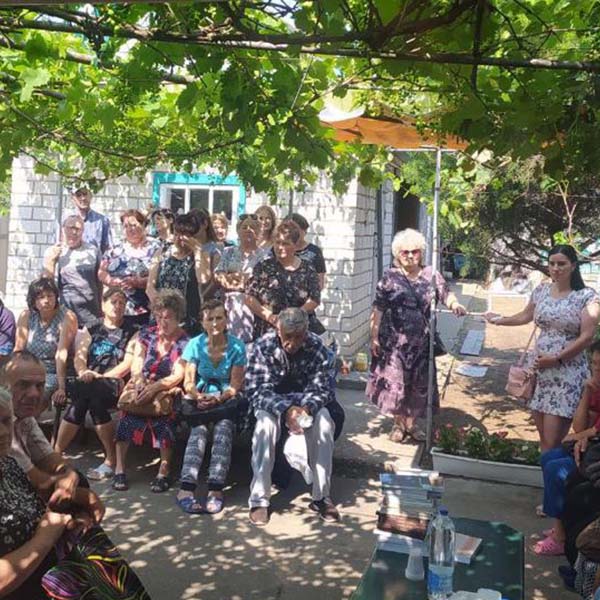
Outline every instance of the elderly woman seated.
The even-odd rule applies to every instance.
[[[142,600],[149,598],[139,580],[98,525],[103,515],[102,504],[89,501],[94,495],[89,489],[76,488],[70,508],[65,507],[56,502],[52,494],[48,500],[51,489],[36,489],[9,453],[13,434],[13,413],[9,391],[0,388],[0,515],[0,597],[15,600],[40,600],[50,598],[71,598],[96,597],[100,587],[107,598],[127,597]]]
[[[87,327],[78,337],[76,345],[75,360],[76,379],[68,384],[67,389],[72,402],[68,407],[59,429],[56,444],[57,451],[61,453],[65,451],[83,424],[89,410],[97,434],[104,448],[105,460],[101,465],[87,472],[87,477],[96,480],[113,477],[116,458],[114,438],[115,427],[109,411],[115,408],[122,388],[123,377],[129,374],[133,357],[134,341],[132,337],[135,332],[134,328],[124,320],[127,297],[121,288],[113,287],[104,291],[102,308],[104,315],[103,320]]]
[[[242,341],[226,332],[227,318],[223,303],[218,300],[209,300],[202,308],[202,324],[206,333],[192,339],[183,353],[183,358],[186,362],[185,386],[187,401],[193,404],[188,420],[192,426],[185,453],[181,477],[181,488],[177,496],[177,503],[184,512],[193,513],[207,512],[212,514],[220,512],[223,507],[223,491],[230,464],[235,421],[237,417],[237,396],[242,388],[246,361],[245,347]],[[210,425],[212,425],[213,442],[208,476],[208,495],[205,503],[197,503],[194,498],[199,472],[207,446]]]
[[[172,447],[175,437],[175,424],[172,399],[184,377],[184,363],[181,357],[189,338],[180,325],[186,313],[185,300],[179,291],[166,289],[158,292],[152,304],[152,312],[157,324],[140,332],[135,347],[130,380],[119,400],[119,408],[123,409],[116,429],[116,468],[112,489],[123,491],[129,489],[125,469],[126,455],[130,442],[140,446],[148,436],[153,447],[160,450],[160,463],[157,477],[151,482],[151,490],[158,493],[168,490],[170,486],[169,472]]]

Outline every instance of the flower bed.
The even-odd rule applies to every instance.
[[[476,428],[466,430],[457,428],[450,424],[436,432],[435,440],[437,447],[432,450],[434,469],[442,473],[504,482],[539,487],[543,486],[542,474],[539,465],[539,448],[537,443],[508,439],[507,432],[499,432],[489,435]]]

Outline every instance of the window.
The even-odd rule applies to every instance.
[[[175,214],[182,214],[188,212],[192,209],[202,208],[211,213],[224,213],[230,222],[236,219],[239,197],[238,189],[230,186],[210,186],[188,185],[183,186],[177,185],[162,185],[161,190],[160,206],[170,208]]]
[[[235,231],[238,215],[245,211],[245,188],[237,178],[233,176],[223,178],[216,175],[172,173],[154,173],[153,204],[172,209],[175,214],[181,214],[195,208],[202,208],[211,213],[225,213],[230,223],[230,233]]]

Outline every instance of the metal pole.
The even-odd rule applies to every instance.
[[[429,357],[428,372],[427,405],[426,444],[426,451],[430,450],[432,446],[433,412],[433,400],[435,387],[437,383],[435,380],[435,367],[434,344],[436,325],[436,279],[437,275],[439,258],[438,229],[438,217],[441,181],[441,168],[442,150],[438,147],[436,150],[436,166],[434,194],[433,219],[431,241],[431,282],[432,292],[430,312],[429,335]]]

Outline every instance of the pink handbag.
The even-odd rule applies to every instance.
[[[531,343],[535,336],[536,329],[535,326],[526,347],[522,353],[518,362],[510,367],[508,375],[508,379],[505,388],[507,394],[517,399],[528,401],[532,398],[535,390],[536,382],[536,369],[524,367],[525,360]]]

